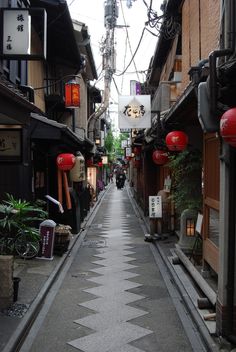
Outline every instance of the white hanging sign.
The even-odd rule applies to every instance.
[[[149,217],[152,218],[162,218],[162,200],[161,196],[149,196]]]
[[[119,128],[124,129],[129,128],[134,129],[151,128],[151,100],[150,95],[137,95],[135,96],[119,96],[118,105],[118,112]]]
[[[132,148],[130,147],[126,147],[125,150],[125,157],[132,157]]]
[[[31,17],[28,11],[22,10],[4,10],[3,15],[3,54],[7,55],[26,55],[30,54],[31,30]]]

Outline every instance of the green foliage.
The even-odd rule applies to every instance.
[[[129,136],[129,134],[125,133],[120,133],[116,138],[111,131],[109,131],[106,137],[105,142],[105,147],[108,153],[109,159],[110,161],[114,161],[117,157],[119,157],[123,156],[124,152],[122,147],[121,149],[121,146],[122,140],[127,140]]]
[[[118,137],[115,138],[114,143],[115,155],[118,156],[122,156],[124,155],[124,151],[122,147],[121,146],[123,140],[127,140],[129,136],[129,134],[127,133],[120,133]]]
[[[2,234],[9,235],[16,235],[22,232],[30,234],[34,238],[39,237],[39,230],[35,226],[40,222],[47,218],[47,212],[42,209],[43,204],[35,202],[34,204],[30,204],[30,203],[24,200],[19,199],[15,199],[12,195],[6,193],[7,199],[3,201],[0,205],[0,230]]]
[[[197,211],[201,210],[202,204],[202,193],[201,186],[202,164],[201,153],[196,150],[192,151],[186,150],[176,155],[169,158],[171,159],[169,164],[172,174],[172,198],[175,204],[176,210],[180,213],[185,209],[196,209]]]
[[[106,150],[107,150],[108,154],[111,154],[113,150],[114,141],[114,137],[112,131],[109,131],[105,139],[105,142],[104,142]]]

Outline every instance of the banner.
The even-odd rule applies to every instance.
[[[130,95],[141,95],[141,86],[140,82],[133,80],[131,80],[130,83]]]
[[[119,128],[122,129],[129,128],[134,129],[151,128],[151,100],[150,95],[137,95],[135,96],[119,96],[118,105],[118,120]]]

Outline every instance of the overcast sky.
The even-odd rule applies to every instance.
[[[122,0],[122,7],[120,4],[120,0],[118,0],[119,10],[119,16],[117,22],[118,25],[128,25],[128,32],[130,44],[126,41],[127,34],[125,28],[116,28],[115,32],[116,44],[116,71],[114,78],[120,95],[130,95],[130,80],[135,80],[144,82],[146,77],[145,75],[157,43],[158,37],[151,34],[145,30],[142,41],[133,63],[128,69],[126,74],[119,76],[115,75],[121,73],[131,60],[132,56],[136,49],[138,44],[144,27],[147,20],[147,9],[143,0],[139,0],[133,1],[132,7],[128,8],[126,4],[126,0]],[[102,58],[99,49],[99,44],[105,36],[104,17],[104,0],[67,0],[72,18],[77,20],[86,24],[91,37],[91,43],[98,74],[99,75],[101,71],[101,66]],[[156,11],[158,15],[161,15],[160,6],[163,0],[152,0],[152,8]],[[118,102],[118,94],[114,84],[112,82],[111,98],[114,102]],[[103,79],[95,85],[103,90]],[[157,34],[157,31],[148,27],[153,33]],[[149,5],[151,0],[144,0]],[[135,73],[137,68],[138,74]]]

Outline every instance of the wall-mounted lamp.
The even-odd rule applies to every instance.
[[[77,80],[73,79],[66,83],[65,84],[65,107],[68,108],[76,108],[80,107],[80,85],[75,81]]]
[[[100,145],[100,140],[101,142],[100,138],[96,138],[95,140],[95,144],[98,145]]]

